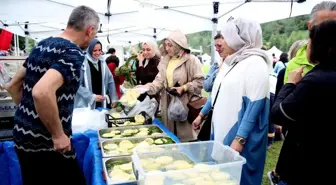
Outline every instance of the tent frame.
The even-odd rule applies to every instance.
[[[203,6],[209,4],[195,4],[176,6],[160,6],[154,3],[146,3],[154,7],[154,10],[166,10],[175,12],[199,18],[204,20],[208,20],[212,22],[212,38],[216,36],[217,32],[217,27],[219,19],[223,18],[224,16],[241,7],[248,3],[255,2],[253,3],[275,2],[279,3],[280,2],[289,3],[287,2],[295,3],[293,2],[301,3],[307,0],[246,0],[242,3],[221,15],[218,15],[219,9],[219,4],[225,4],[227,3],[222,3],[217,0],[214,0],[212,5],[213,7],[213,14],[212,18],[205,17],[191,13],[185,12],[180,10],[176,10],[176,8],[181,8],[197,6]],[[36,22],[32,23],[26,22],[17,22],[15,25],[19,26],[24,30],[26,37],[31,33],[42,33],[60,31],[65,30],[54,27],[44,25],[46,22]],[[149,27],[144,29],[153,29],[153,35],[143,34],[135,33],[141,29],[128,30],[126,29],[136,27],[134,26],[130,26],[128,27],[120,28],[104,31],[101,32],[107,32],[107,38],[109,41],[109,35],[116,35],[123,33],[129,33],[136,34],[144,36],[152,37],[152,38],[156,39],[157,35],[157,30],[168,30],[164,28],[157,28],[159,27],[153,28]],[[105,17],[109,20],[112,16],[117,15],[121,15],[135,13],[138,11],[131,11],[112,14],[110,11],[111,5],[113,0],[107,0],[107,9],[106,13],[100,12],[96,12],[100,15]],[[29,25],[33,25],[35,24],[46,28],[50,28],[52,30],[28,32]],[[46,1],[67,7],[73,8],[76,7],[69,4],[58,2],[54,0],[43,0]],[[211,51],[212,63],[214,62],[215,56],[215,47],[214,40],[212,39],[211,46]],[[5,27],[12,26],[15,24],[9,24],[2,23]],[[110,34],[110,31],[116,31],[120,29],[120,32],[112,33]],[[139,0],[132,0],[136,2],[143,3]],[[25,28],[22,28],[24,24]]]

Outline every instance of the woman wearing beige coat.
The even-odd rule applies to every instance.
[[[175,133],[179,138],[183,142],[195,140],[197,137],[191,125],[188,121],[176,121],[168,120],[168,106],[173,96],[169,95],[166,91],[167,88],[175,88],[181,96],[179,98],[188,112],[187,105],[193,95],[201,95],[202,86],[204,77],[201,68],[200,63],[194,55],[190,54],[190,50],[188,49],[187,38],[183,33],[178,30],[170,33],[170,34],[164,41],[164,49],[161,48],[164,53],[159,66],[159,72],[154,81],[145,85],[145,88],[148,89],[147,93],[151,95],[161,93],[161,114],[163,123],[170,131]],[[175,86],[179,83],[179,87]]]

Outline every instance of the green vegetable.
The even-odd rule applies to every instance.
[[[162,130],[160,128],[156,127],[150,127],[148,130],[148,135],[152,135],[154,133],[162,133]]]
[[[129,66],[130,61],[134,60],[138,57],[135,55],[134,55],[129,58],[128,59],[125,63],[125,64],[116,69],[115,73],[116,73],[117,76],[121,76],[125,77],[125,80],[129,83],[131,87],[135,87],[136,85],[136,80],[132,77],[131,72],[131,70]]]
[[[117,102],[115,108],[116,111],[118,112],[122,112],[124,109],[124,107],[121,102]]]
[[[176,143],[170,138],[166,137],[162,139],[165,145],[166,144],[171,144]]]
[[[160,138],[156,138],[154,142],[156,145],[171,144],[175,143],[171,138],[167,137],[158,137]]]

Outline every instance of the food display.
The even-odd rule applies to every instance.
[[[136,179],[134,173],[133,174],[133,169],[131,157],[118,157],[114,158],[104,159],[104,170],[106,178],[108,182],[108,184],[117,184],[130,183],[134,182],[135,184]]]
[[[133,107],[137,102],[138,97],[140,96],[140,92],[136,89],[128,89],[125,93],[120,99],[120,101],[124,106]]]
[[[201,163],[193,165],[193,168],[186,172],[168,172],[165,178],[165,183],[163,184],[174,184],[195,185],[238,185],[239,183],[231,177],[228,173],[224,172],[223,172],[218,168],[214,168],[209,165]]]
[[[157,185],[215,185],[239,185],[239,183],[227,173],[222,171],[218,168],[213,168],[206,164],[201,163],[197,164],[194,164],[184,160],[175,160],[171,157],[167,156],[163,156],[155,159],[152,158],[139,160],[144,170],[149,174],[153,174],[159,172],[166,172],[166,174],[161,176],[148,176],[145,180],[143,184],[146,185],[151,185],[154,180],[158,181]],[[173,171],[176,170],[184,170],[189,169],[188,171]]]
[[[208,141],[210,142],[197,142],[178,144],[165,145],[159,146],[165,151],[161,152],[150,152],[144,153],[138,148],[133,151],[132,159],[133,161],[133,166],[139,185],[219,185],[240,185],[241,171],[242,167],[246,160],[230,147],[217,142]],[[142,148],[149,150],[153,147]]]
[[[141,148],[146,148],[150,146],[162,145],[167,144],[171,144],[175,143],[170,137],[164,136],[160,136],[158,137],[138,138],[121,139],[107,140],[102,142],[102,147],[103,157],[108,157],[126,155],[131,155],[133,151],[131,150],[136,147],[140,149]],[[164,149],[159,147],[155,147],[151,150],[155,150],[155,152],[160,152],[164,151]],[[147,153],[147,150],[143,151]]]
[[[145,125],[152,124],[152,118],[148,116],[149,115],[145,112],[141,112],[133,117],[127,117],[127,115],[123,112],[116,112],[115,110],[111,110],[109,113],[109,115],[107,116],[109,127],[121,127],[128,126]]]
[[[173,152],[169,151],[161,151],[163,152],[149,153],[141,155],[140,164],[142,168],[143,168],[145,172],[151,172],[156,171],[165,172],[173,170],[182,170],[186,169],[193,168],[194,164],[195,164],[186,154],[178,152],[178,153]],[[137,152],[141,153],[141,148],[137,148]],[[145,148],[143,149],[147,149],[149,148]]]
[[[157,126],[153,125],[144,125],[142,126],[134,126],[117,128],[113,128],[103,129],[99,130],[99,135],[100,139],[116,139],[120,138],[137,137],[157,136],[161,136],[165,135],[161,129]]]
[[[122,117],[121,113],[117,112],[112,112],[110,113],[111,117],[118,119],[118,118],[122,118]]]
[[[128,126],[143,125],[145,122],[145,117],[141,115],[137,115],[134,117],[134,121],[124,121],[121,123],[117,123],[118,127],[123,126]],[[123,116],[119,113],[114,112],[110,114],[113,119],[117,119],[125,117],[126,116]]]

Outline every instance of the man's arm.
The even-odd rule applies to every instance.
[[[32,91],[32,95],[34,100],[34,104],[37,112],[42,122],[46,127],[51,134],[53,138],[61,137],[64,133],[59,115],[56,99],[56,93],[57,89],[61,87],[64,82],[63,75],[54,69],[49,69],[38,82],[37,82]]]
[[[21,100],[22,96],[22,92],[24,79],[26,72],[26,68],[22,66],[7,86],[6,89],[12,98],[15,103],[15,104],[19,104]]]

